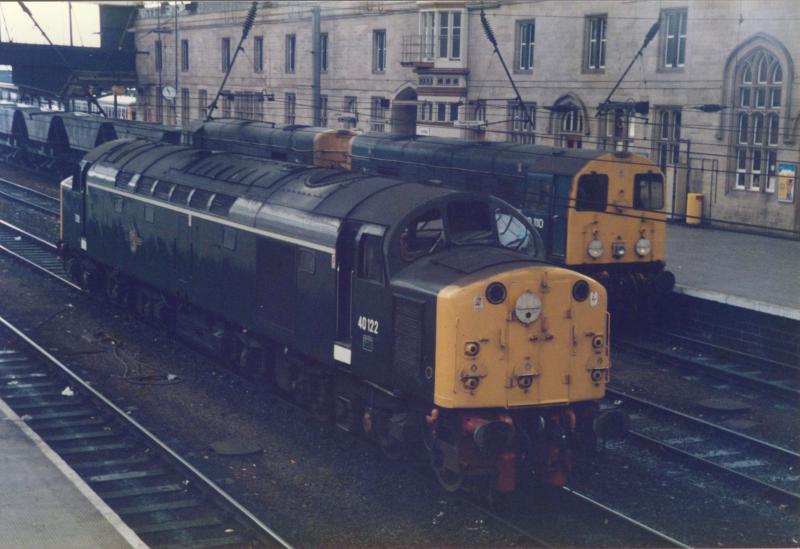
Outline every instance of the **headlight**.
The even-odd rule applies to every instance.
[[[515,306],[515,314],[518,320],[524,324],[529,325],[538,319],[541,314],[542,304],[539,297],[529,291],[527,291],[518,297]]]
[[[507,293],[506,287],[502,283],[498,282],[492,282],[487,288],[486,293],[486,297],[488,301],[492,304],[500,304],[505,300]]]
[[[597,259],[602,255],[604,250],[603,247],[603,243],[597,239],[593,239],[589,244],[587,250],[588,254],[593,258]]]
[[[624,257],[626,252],[625,245],[622,243],[615,243],[613,246],[612,252],[614,257],[619,259],[620,258]]]
[[[652,245],[650,240],[646,238],[640,238],[637,242],[635,248],[636,253],[640,256],[644,257],[650,254],[652,250]]]

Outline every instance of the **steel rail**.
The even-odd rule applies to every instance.
[[[610,514],[623,521],[633,525],[640,529],[645,531],[661,540],[665,541],[671,545],[685,549],[691,549],[691,546],[672,537],[612,508],[594,499],[567,486],[563,486],[562,490],[583,501],[602,510],[607,513]]]
[[[69,279],[67,273],[59,273],[53,268],[43,264],[30,257],[28,247],[32,245],[38,248],[40,253],[51,255],[54,260],[60,263],[60,259],[57,255],[57,246],[10,223],[0,219],[0,251],[4,252],[32,267],[79,291],[84,290]],[[5,235],[10,238],[3,238]]]
[[[24,186],[6,179],[0,177],[0,186],[4,186],[9,187],[17,191],[31,195],[41,202],[32,202],[21,196],[13,194],[0,189],[0,196],[19,203],[36,210],[57,218],[60,214],[58,207],[61,201],[57,198]],[[56,210],[42,204],[42,202],[55,203]]]
[[[618,390],[607,388],[606,395],[632,402],[645,409],[654,410],[658,413],[676,418],[680,420],[718,433],[722,436],[745,442],[765,451],[778,455],[782,459],[795,461],[800,466],[800,453],[691,415],[667,407],[648,400]],[[775,493],[784,498],[788,498],[795,504],[800,504],[800,492],[794,492],[773,482],[768,481],[721,464],[687,450],[678,447],[674,444],[639,431],[632,430],[628,433],[640,440],[701,464],[712,469],[742,479],[759,487]]]
[[[717,344],[674,332],[662,330],[658,333],[664,337],[677,339],[688,342],[690,344],[699,346],[715,350],[725,354],[735,355],[750,361],[755,361],[773,367],[791,370],[800,371],[800,365],[788,363],[756,355],[740,350],[727,347]]]
[[[662,349],[657,345],[650,345],[629,340],[621,340],[616,343],[638,353],[647,355],[656,354],[675,363],[680,367],[700,371],[727,381],[737,382],[777,393],[785,397],[794,398],[800,397],[800,386],[794,386],[790,384],[783,384],[754,374],[760,373],[765,376],[769,376],[777,368],[784,370],[791,370],[788,374],[790,380],[792,375],[797,375],[799,370],[779,363],[761,368],[757,366],[751,366],[750,372],[739,372],[734,369],[736,364],[726,367],[722,365],[716,365]]]
[[[117,420],[128,426],[192,476],[216,497],[224,501],[227,506],[246,519],[253,528],[258,531],[259,535],[275,542],[286,549],[293,548],[290,544],[213,481],[178,454],[153,433],[107,398],[49,352],[31,339],[4,317],[0,316],[0,324],[13,333],[16,338],[23,342],[37,354],[68,377],[87,394],[113,412]]]

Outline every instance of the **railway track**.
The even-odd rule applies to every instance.
[[[59,217],[60,199],[16,183],[4,178],[0,178],[0,197],[22,204],[30,208],[53,217]]]
[[[8,321],[0,316],[0,396],[56,453],[60,455],[131,528],[151,547],[291,547],[281,537],[154,435],[116,406]]]
[[[58,250],[56,245],[6,221],[0,220],[0,250],[11,255],[17,259],[75,289],[82,290],[72,282],[69,275],[66,271],[58,254]]]
[[[720,379],[766,390],[770,392],[796,401],[800,395],[800,367],[752,355],[673,333],[662,333],[645,341],[641,340],[624,339],[618,342],[623,348],[651,359],[655,356],[684,369],[697,371],[708,374]]]
[[[712,422],[683,413],[633,395],[609,388],[607,392],[608,397],[621,400],[631,419],[630,435],[647,444],[717,472],[737,478],[796,506],[800,505],[800,453],[770,443],[738,432]]]
[[[64,270],[54,245],[0,219],[0,249],[72,287],[81,290],[71,282],[68,275]],[[599,511],[606,519],[615,522],[622,528],[631,528],[640,539],[651,540],[651,546],[687,547],[686,545],[657,530],[643,524],[619,511],[614,510],[591,498],[573,490],[565,489],[564,496],[571,501],[571,505],[589,506]],[[505,517],[484,505],[472,501],[468,502],[490,518],[534,545],[546,548],[554,546],[546,540],[526,527],[524,520]],[[0,353],[0,384],[6,372],[2,369],[6,363]],[[29,379],[36,379],[38,372],[31,372]],[[55,399],[59,395],[46,395]]]

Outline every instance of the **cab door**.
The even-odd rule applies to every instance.
[[[546,253],[549,257],[552,253],[553,223],[553,199],[554,191],[552,174],[541,174],[528,172],[527,177],[523,202],[520,208],[540,235],[545,245]]]
[[[386,274],[385,256],[383,251],[384,231],[382,227],[371,225],[363,225],[356,234],[354,255],[355,259],[351,280],[351,368],[356,375],[380,384],[387,384],[391,381],[392,345],[392,298]]]
[[[568,218],[570,210],[573,206],[570,202],[570,196],[572,181],[570,177],[559,176],[554,178],[554,196],[552,214],[552,247],[550,251],[552,258],[564,262],[566,255],[566,249],[568,233]]]

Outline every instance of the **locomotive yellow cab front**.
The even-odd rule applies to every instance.
[[[437,336],[435,393],[434,403],[444,408],[517,408],[531,406],[561,405],[602,398],[610,366],[607,339],[606,293],[602,285],[585,276],[557,267],[528,266],[489,277],[465,278],[443,289],[437,299]]]
[[[494,489],[501,492],[511,491],[518,483],[518,475],[535,476],[539,482],[563,486],[578,453],[591,452],[595,441],[594,422],[598,412],[597,401],[603,398],[610,371],[609,332],[606,291],[600,283],[567,269],[536,264],[489,272],[483,271],[460,279],[440,291],[437,298],[437,334],[434,402],[437,406],[428,417],[433,443],[434,467],[443,486],[455,486],[468,477],[478,477],[490,470],[494,476]]]

